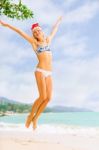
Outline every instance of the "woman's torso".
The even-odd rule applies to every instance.
[[[38,45],[35,45],[35,49],[33,45],[32,44],[34,51],[35,51],[39,62],[38,61],[37,67],[47,70],[50,70],[51,72],[52,68],[52,53],[50,49],[49,48],[49,44],[47,41],[45,44],[45,42],[41,44],[38,43]],[[41,48],[41,52],[40,50]]]

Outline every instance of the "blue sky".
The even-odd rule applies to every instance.
[[[13,25],[21,29],[31,36],[31,24],[35,22],[39,22],[47,36],[49,34],[53,25],[57,19],[58,16],[63,15],[63,19],[58,32],[55,37],[51,45],[51,47],[53,54],[53,97],[48,106],[57,105],[70,106],[83,107],[91,109],[99,112],[99,41],[99,0],[82,0],[84,1],[76,0],[68,0],[64,1],[58,0],[36,0],[34,4],[32,0],[28,1],[24,0],[24,3],[33,10],[34,14],[34,19],[30,19],[23,21],[12,20],[5,17],[1,18],[8,23]],[[29,103],[34,102],[38,95],[37,88],[34,75],[35,66],[37,62],[36,56],[32,49],[31,45],[14,32],[9,29],[0,26],[0,32],[2,36],[0,36],[0,57],[0,96],[2,96],[19,101]]]

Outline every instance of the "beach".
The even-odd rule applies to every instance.
[[[6,128],[5,131],[3,126],[1,131],[0,129],[0,149],[3,150],[20,150],[24,149],[25,150],[40,150],[56,150],[54,149],[61,150],[99,150],[99,129],[90,128],[86,129],[77,127],[67,127],[66,133],[64,129],[62,132],[61,128],[57,127],[56,126],[56,131],[53,130],[54,126],[44,125],[39,126],[34,132],[31,126],[28,130],[24,126],[22,131],[22,127],[18,128],[15,127],[12,131],[11,126],[10,124],[10,128]],[[49,132],[48,130],[49,127]],[[13,129],[13,126],[12,127]]]
[[[25,121],[27,114],[19,114],[4,116],[0,117],[0,150],[24,150],[40,150],[56,150],[54,149],[61,150],[99,150],[99,113],[92,112],[88,112],[84,113],[43,113],[40,118],[38,124],[37,130],[33,130],[32,125],[32,123],[28,129],[25,126]]]
[[[0,149],[3,150],[7,150],[5,149],[10,150],[14,150],[12,149],[17,150],[24,150],[22,149],[26,150],[28,149],[29,150],[52,150],[50,149],[55,150],[55,149],[59,150],[62,149],[60,150],[65,150],[65,147],[62,145],[57,143],[53,143],[43,142],[37,141],[30,139],[28,139],[24,137],[25,138],[20,138],[20,133],[18,138],[17,136],[16,138],[15,134],[14,137],[12,137],[9,135],[8,137],[8,134],[6,138],[6,136],[3,136],[2,139],[0,135],[0,147],[1,147]]]

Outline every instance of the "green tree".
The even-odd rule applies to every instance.
[[[25,20],[23,19],[33,18],[33,12],[28,8],[27,7],[27,6],[22,4],[21,0],[19,0],[19,3],[18,4],[14,3],[13,4],[13,0],[0,0],[0,17],[2,15],[6,15],[7,17],[15,19],[13,18],[15,18],[19,20]]]

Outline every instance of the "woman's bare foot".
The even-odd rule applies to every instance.
[[[30,125],[32,120],[31,115],[28,115],[27,119],[26,120],[26,121],[25,125],[28,129]]]
[[[33,118],[32,120],[33,124],[33,129],[35,130],[37,127],[37,119]]]

